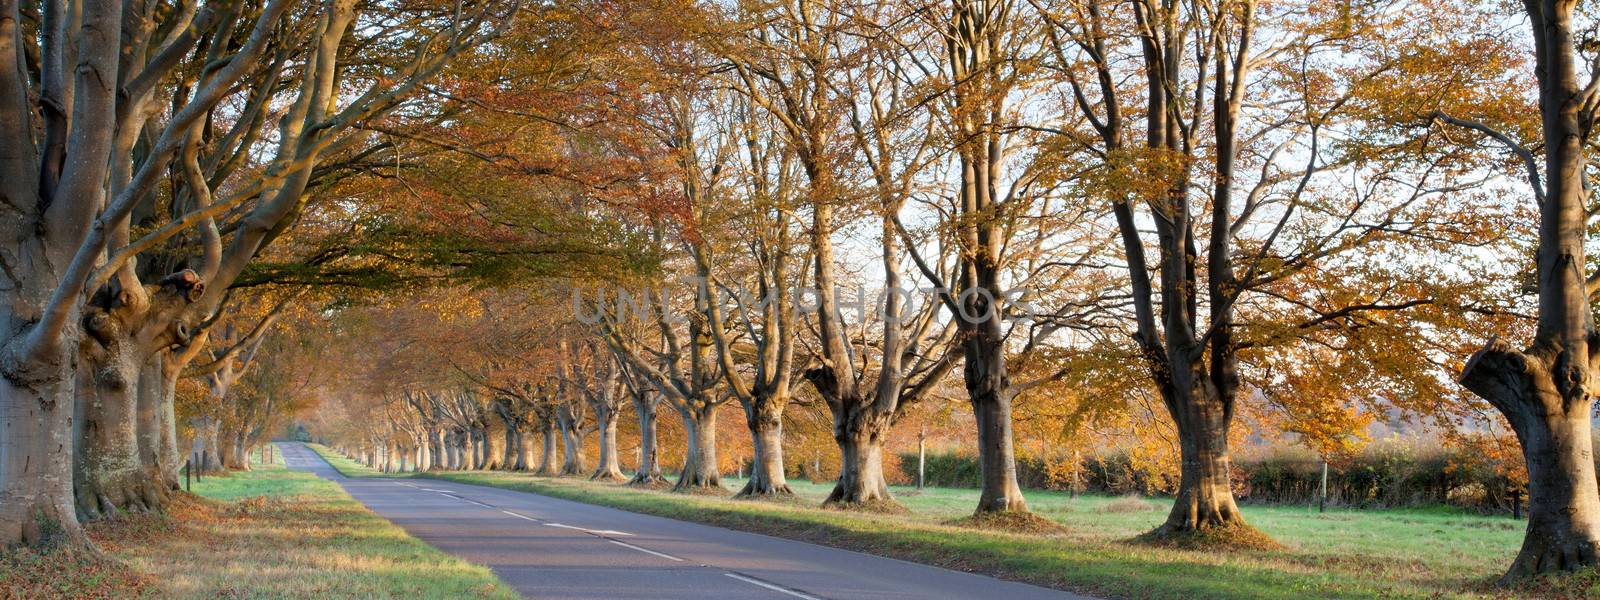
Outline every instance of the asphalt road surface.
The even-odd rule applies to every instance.
[[[986,598],[1013,600],[1085,599],[1066,592],[790,540],[645,515],[522,492],[427,479],[345,478],[307,446],[279,443],[289,468],[308,471],[336,482],[363,504],[431,545],[489,568],[526,597],[546,599],[633,599],[912,600]]]

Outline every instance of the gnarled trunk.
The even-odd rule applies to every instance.
[[[558,419],[558,425],[561,435],[563,455],[563,462],[559,474],[564,476],[573,475],[584,475],[587,471],[587,465],[582,446],[582,432],[579,425],[574,419]]]
[[[686,433],[685,463],[679,478],[672,490],[682,492],[712,489],[721,489],[715,442],[716,419],[715,406],[700,410],[679,409]]]
[[[1180,482],[1168,520],[1154,533],[1159,536],[1175,533],[1201,531],[1211,529],[1244,527],[1245,523],[1231,491],[1231,465],[1227,438],[1231,422],[1231,416],[1208,383],[1201,383],[1198,388],[1189,391],[1188,398],[1168,405],[1178,407],[1172,417],[1177,425],[1182,463]]]
[[[889,491],[882,464],[882,439],[888,428],[886,419],[876,419],[857,413],[854,417],[835,415],[834,437],[841,451],[841,470],[835,485],[823,505],[845,507],[894,501]]]
[[[1600,563],[1600,494],[1593,458],[1591,422],[1593,399],[1582,385],[1566,384],[1585,371],[1565,358],[1566,354],[1535,348],[1521,354],[1502,342],[1493,341],[1469,360],[1460,383],[1488,401],[1505,415],[1522,447],[1528,474],[1528,523],[1521,550],[1501,580],[1508,583],[1542,573],[1586,569]]]
[[[769,496],[780,495],[785,496],[794,494],[787,484],[784,469],[782,442],[782,420],[783,402],[775,402],[769,397],[757,396],[745,406],[747,424],[752,436],[753,457],[749,480],[735,497]]]
[[[136,399],[140,364],[127,352],[93,353],[86,349],[80,355],[75,393],[80,426],[75,448],[74,490],[79,514],[89,519],[118,514],[123,511],[142,511],[160,508],[161,504],[158,492],[152,488],[140,457],[137,435]]]

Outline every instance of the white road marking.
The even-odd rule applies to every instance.
[[[771,590],[795,597],[810,600],[821,600],[820,598],[813,596],[794,590],[771,584],[752,578],[733,573],[725,573],[726,576]]]
[[[500,511],[505,514],[525,520],[537,522],[536,519],[505,510]]]
[[[684,559],[644,548],[616,540],[607,540],[608,542],[631,549],[671,560],[680,562],[684,562]]]
[[[547,526],[581,531],[599,536],[614,535],[632,537],[633,534],[625,532],[613,530],[595,530],[558,523],[546,523]]]

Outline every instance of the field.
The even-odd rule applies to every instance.
[[[894,488],[895,496],[910,512],[902,515],[851,513],[817,508],[832,484],[790,481],[799,498],[791,502],[745,501],[635,489],[572,478],[552,478],[501,472],[434,472],[426,477],[523,490],[642,512],[839,546],[1108,597],[1151,598],[1507,598],[1600,597],[1600,579],[1571,577],[1538,581],[1526,588],[1507,590],[1491,584],[1519,548],[1524,522],[1501,516],[1482,516],[1451,508],[1396,510],[1317,510],[1298,506],[1244,506],[1247,520],[1285,546],[1284,550],[1212,552],[1152,547],[1129,540],[1161,523],[1167,507],[1163,499],[1122,498],[1033,491],[1026,496],[1033,511],[1064,526],[1067,533],[1051,535],[1019,534],[958,527],[950,522],[968,515],[976,502],[977,490]],[[373,471],[319,448],[341,470],[352,476],[377,475]],[[744,482],[726,478],[730,493]]]
[[[62,553],[19,552],[0,558],[0,598],[454,598],[513,598],[518,597],[485,568],[472,565],[434,549],[361,506],[334,483],[277,465],[256,465],[252,471],[209,478],[193,486],[194,495],[180,495],[166,516],[140,515],[89,525],[89,533],[106,556],[102,558]]]

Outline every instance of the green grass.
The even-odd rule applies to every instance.
[[[1447,507],[1397,510],[1331,509],[1325,513],[1299,506],[1243,506],[1248,521],[1286,546],[1280,551],[1207,552],[1153,547],[1128,541],[1162,522],[1168,505],[1164,499],[1148,498],[1149,510],[1117,511],[1138,506],[1115,497],[1032,491],[1026,495],[1031,510],[1068,528],[1066,535],[1044,536],[958,528],[947,522],[969,515],[977,499],[977,490],[893,488],[897,499],[911,511],[908,515],[861,514],[817,508],[832,484],[790,480],[799,499],[789,502],[746,501],[636,489],[573,478],[552,478],[505,472],[434,472],[423,476],[532,492],[640,512],[811,541],[1109,597],[1166,598],[1512,598],[1600,596],[1600,580],[1591,574],[1542,581],[1527,589],[1509,590],[1491,586],[1518,550],[1525,522],[1503,517],[1478,515]],[[379,476],[383,474],[318,448],[346,476]],[[744,480],[724,479],[731,494]]]
[[[178,495],[165,515],[141,515],[91,524],[88,532],[110,561],[68,556],[57,558],[31,556],[0,563],[0,598],[441,598],[514,598],[519,597],[487,569],[444,553],[411,536],[350,498],[338,485],[309,473],[286,470],[279,464],[256,464],[253,471],[210,477],[193,484],[193,495]]]

